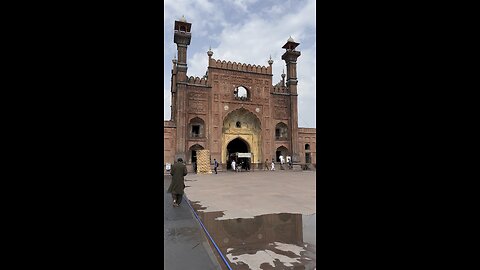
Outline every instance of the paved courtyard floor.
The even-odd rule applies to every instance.
[[[215,249],[213,242],[220,250],[221,255],[228,263],[232,269],[250,269],[254,270],[281,269],[316,269],[316,171],[289,171],[279,170],[274,171],[236,172],[229,171],[216,174],[188,174],[185,178],[186,187],[185,192],[192,206],[214,241],[208,241],[213,252],[218,253]],[[223,269],[227,269],[217,253],[216,256]]]
[[[198,202],[203,207],[205,212],[220,211],[224,211],[224,216],[216,218],[218,219],[251,218],[262,214],[285,213],[296,213],[306,215],[316,214],[316,171],[287,171],[279,170],[277,171],[234,172],[230,171],[214,174],[188,174],[185,178],[187,187],[185,191],[191,201]]]

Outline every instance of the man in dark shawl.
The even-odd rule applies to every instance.
[[[178,207],[182,201],[182,197],[184,193],[185,184],[184,183],[184,176],[187,175],[187,170],[186,166],[183,162],[182,158],[178,158],[178,162],[174,164],[173,165],[171,169],[170,173],[172,176],[172,180],[167,192],[172,194],[173,201],[173,205],[174,207]]]

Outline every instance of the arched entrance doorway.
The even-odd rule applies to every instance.
[[[286,147],[282,146],[281,146],[276,149],[276,162],[280,162],[280,156],[281,154],[284,158],[285,161],[287,154],[288,156],[288,149]]]
[[[231,162],[234,158],[231,154],[238,153],[249,153],[250,151],[248,143],[244,140],[239,137],[234,139],[227,144],[227,169],[231,169]],[[238,162],[238,160],[235,161]]]
[[[193,164],[197,159],[197,150],[201,150],[205,149],[201,146],[202,145],[196,144],[191,147],[190,146],[189,152],[190,150],[189,162],[187,163]]]
[[[262,132],[260,119],[253,113],[244,108],[240,108],[232,111],[226,115],[223,121],[222,140],[222,164],[226,164],[227,168],[230,168],[230,163],[231,159],[229,158],[230,154],[235,152],[246,153],[251,153],[251,166],[263,159],[262,154],[262,139],[261,132]],[[238,137],[243,143],[235,141]],[[247,149],[245,152],[245,146],[241,146],[245,144]]]

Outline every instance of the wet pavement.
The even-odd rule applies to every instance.
[[[232,269],[250,269],[254,270],[281,269],[316,269],[316,214],[309,215],[293,214],[286,213],[261,215],[246,219],[242,218],[223,220],[216,219],[224,215],[222,211],[212,212],[202,212],[203,207],[197,202],[192,202],[193,207],[224,256]]]
[[[315,180],[305,180],[311,175],[305,174],[280,174],[258,173],[243,175],[240,182],[236,173],[222,175],[199,176],[193,174],[186,177],[186,196],[191,193],[203,201],[190,201],[191,205],[219,249],[222,255],[232,269],[250,269],[254,270],[281,269],[316,269],[316,208],[312,210],[315,194],[305,196],[307,189],[315,189]],[[186,201],[182,201],[182,206],[178,208],[171,207],[171,194],[165,194],[165,269],[222,269],[228,269],[212,243],[198,223]],[[257,188],[277,186],[275,190],[266,192],[265,202],[258,204],[252,203],[245,195],[250,195],[247,189],[253,185]],[[194,256],[184,255],[191,253],[187,250],[196,244],[195,249],[201,246],[200,252]],[[178,265],[174,268],[168,266],[173,265],[175,253],[180,253],[176,260],[183,260],[184,266]],[[210,193],[210,196],[216,195],[215,201],[207,200],[208,196],[198,196]],[[165,176],[165,191],[170,183],[170,176]],[[183,248],[171,248],[174,239]],[[213,185],[212,178],[214,182],[221,181],[221,190],[215,190],[219,185]],[[302,194],[303,200],[299,201],[293,199],[298,194]],[[226,211],[216,211],[220,208],[230,209]],[[232,203],[242,206],[231,207]],[[302,187],[292,188],[300,183]],[[223,196],[219,197],[219,192],[223,192]],[[285,208],[285,212],[276,212]]]
[[[164,269],[171,270],[206,269],[205,270],[221,269],[216,256],[211,249],[202,229],[184,198],[180,206],[173,208],[171,194],[166,192],[171,180],[171,176],[165,176],[164,185]]]

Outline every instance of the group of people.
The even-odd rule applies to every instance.
[[[173,204],[174,207],[178,207],[182,201],[183,196],[185,187],[184,178],[187,174],[187,167],[183,162],[183,158],[178,158],[177,162],[172,165],[167,164],[166,169],[169,170],[172,177],[172,181],[167,191],[172,194]],[[268,170],[275,171],[275,163],[273,158],[271,162],[271,166],[269,169],[268,159],[266,159],[264,166],[264,170]],[[248,171],[250,166],[249,162],[241,162],[240,166]],[[231,164],[233,171],[238,171],[239,168],[233,159]],[[287,156],[286,160],[290,168],[292,168],[292,160],[290,156]],[[216,159],[214,159],[214,166],[215,174],[217,174],[218,163]],[[279,157],[282,167],[285,162],[283,156]],[[196,165],[195,170],[196,172]]]
[[[269,171],[267,170],[275,171],[275,166],[274,159],[272,159],[271,166],[269,169],[268,159],[267,158],[264,164],[264,170],[265,170]]]
[[[250,169],[250,163],[247,161],[241,161],[238,165],[234,159],[233,159],[231,163],[232,170],[238,172],[242,169],[246,170],[244,171],[249,171]]]
[[[270,167],[269,168],[269,163],[267,158],[264,164],[264,170],[268,170],[275,171],[275,164],[274,159],[272,159]],[[287,156],[286,158],[286,162],[291,170],[293,167],[292,160],[290,156]],[[285,160],[283,156],[281,154],[279,157],[280,163],[283,169],[283,165],[285,164]]]

